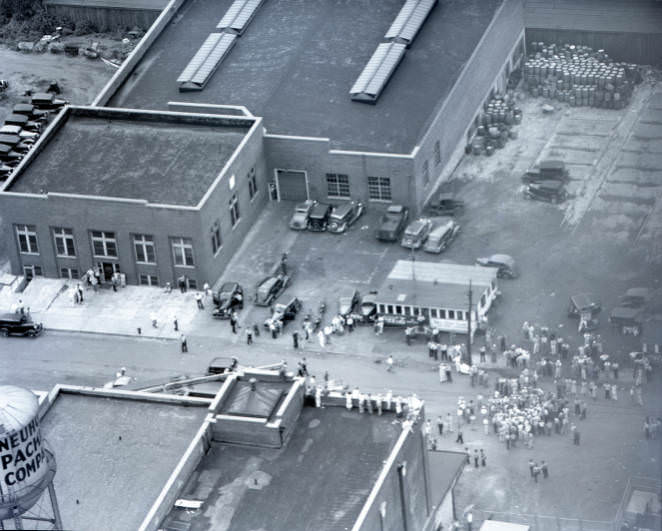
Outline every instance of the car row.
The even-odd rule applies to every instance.
[[[320,203],[314,200],[307,200],[296,205],[294,213],[289,223],[289,227],[294,230],[309,230],[315,232],[321,232],[326,231],[337,234],[345,232],[352,225],[364,214],[365,210],[363,203],[356,201],[351,201],[335,206],[324,203]]]
[[[68,102],[54,98],[53,94],[43,93],[32,96],[31,103],[21,103],[14,105],[11,114],[5,118],[4,124],[0,129],[0,179],[6,179],[29,151],[36,141],[49,119],[50,111],[59,109]]]

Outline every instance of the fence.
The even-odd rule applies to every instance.
[[[509,513],[477,509],[473,509],[474,522],[477,528],[486,520],[497,520],[526,525],[530,526],[531,531],[619,531],[614,521],[601,521],[560,517],[527,514]]]
[[[635,491],[655,494],[655,498],[659,500],[662,492],[662,483],[659,479],[640,477],[631,477],[625,489],[623,497],[614,519],[609,521],[598,521],[594,520],[502,512],[474,508],[473,512],[475,528],[479,528],[485,520],[497,520],[530,526],[531,531],[620,531],[622,523],[627,521],[630,525],[634,524],[651,529],[662,529],[660,505],[653,507],[651,512],[639,516],[639,521],[635,520],[632,514],[627,512],[628,507]],[[636,509],[641,512],[645,512],[642,508]]]

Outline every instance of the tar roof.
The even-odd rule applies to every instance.
[[[70,114],[62,127],[53,134],[46,145],[15,179],[8,189],[13,192],[36,193],[51,192],[139,199],[154,203],[195,206],[200,201],[248,131],[246,127],[216,126],[170,121],[147,121],[117,118],[109,119],[94,116]]]
[[[55,486],[64,525],[68,529],[86,530],[123,529],[137,529],[204,420],[207,411],[206,407],[185,407],[144,401],[65,394],[61,392],[42,421],[42,432],[54,452],[57,464]]]
[[[203,507],[192,515],[175,508],[162,526],[167,527],[179,519],[190,526],[191,531],[213,529],[217,531],[235,530],[282,529],[302,531],[332,531],[351,528],[401,431],[401,426],[392,415],[361,415],[338,407],[316,408],[305,407],[286,447],[282,449],[266,449],[213,443],[181,497],[205,500]]]
[[[270,0],[261,7],[245,33],[202,91],[179,94],[176,79],[232,2],[228,0],[189,0],[161,35],[110,101],[113,106],[139,108],[165,108],[168,101],[181,101],[244,105],[257,116],[263,116],[268,133],[329,137],[334,148],[399,153],[410,153],[421,137],[431,115],[446,97],[483,34],[502,0],[447,0],[435,6],[375,106],[351,101],[349,91],[400,10],[404,0],[307,1]]]

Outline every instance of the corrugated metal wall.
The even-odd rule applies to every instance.
[[[527,38],[527,42],[537,41],[562,43],[569,42],[605,49],[614,59],[643,64],[660,64],[662,60],[662,3],[655,0],[525,0],[524,18]]]
[[[88,21],[92,23],[97,27],[99,31],[111,31],[117,29],[130,29],[136,26],[144,30],[148,29],[158,16],[161,11],[151,10],[143,10],[108,8],[98,8],[71,6],[49,5],[47,8],[48,12],[59,17],[66,17],[78,24]]]

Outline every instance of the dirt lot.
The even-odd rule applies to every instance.
[[[99,60],[91,60],[81,56],[71,57],[60,54],[56,55],[51,53],[37,54],[29,54],[18,52],[0,45],[0,78],[9,81],[9,89],[5,91],[0,99],[0,117],[6,116],[10,111],[13,105],[21,101],[26,90],[46,90],[51,81],[57,81],[62,91],[61,97],[74,104],[89,104],[99,92],[114,73],[113,67],[108,66]]]
[[[43,54],[24,54],[0,45],[0,78],[9,81],[9,88],[0,95],[0,121],[10,113],[13,105],[23,101],[25,90],[40,91],[46,90],[52,81],[57,81],[62,91],[61,97],[73,104],[90,104],[113,74],[114,69],[99,60],[91,60],[84,57],[72,57],[47,53]],[[6,254],[4,250],[7,243],[5,238],[0,240],[0,271],[8,270],[8,262],[5,258]],[[0,227],[2,221],[0,212]]]

